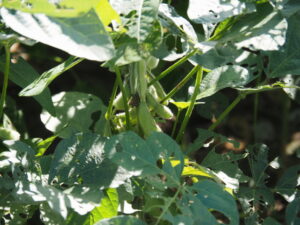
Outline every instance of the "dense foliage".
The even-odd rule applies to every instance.
[[[300,45],[300,2],[295,0],[191,0],[182,2],[153,0],[52,0],[1,0],[0,5],[0,69],[3,74],[0,104],[0,224],[34,224],[56,225],[71,224],[123,225],[162,224],[190,225],[239,224],[251,225],[256,224],[300,224],[299,165],[299,140],[290,150],[289,154],[296,159],[294,163],[285,163],[281,153],[271,154],[267,144],[258,142],[256,125],[259,93],[281,90],[294,101],[299,103]],[[91,93],[72,90],[52,94],[49,86],[53,81],[88,60],[98,62],[103,69],[114,74],[114,83],[108,100],[102,96]],[[254,139],[244,147],[239,146],[239,142],[215,131],[233,109],[248,96],[255,96],[253,127]],[[39,42],[55,48],[68,53],[69,57],[40,75],[26,59],[12,57],[10,48],[20,42],[30,51]],[[42,108],[40,118],[45,127],[53,134],[46,138],[30,136],[23,128],[22,111],[17,108],[14,97],[6,95],[8,84],[21,86],[20,97],[33,97]],[[190,132],[189,122],[195,113],[212,123]],[[284,213],[276,214],[277,199],[284,200]],[[230,104],[223,92],[232,89],[236,97]],[[224,143],[232,145],[233,151],[219,149]],[[280,170],[279,178],[269,182],[271,174]],[[186,76],[177,70],[186,66]],[[197,157],[198,152],[205,152],[202,157]],[[177,82],[163,82],[163,78]],[[42,60],[48,57],[40,55]]]

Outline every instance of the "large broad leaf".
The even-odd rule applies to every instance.
[[[9,79],[13,82],[19,86],[23,88],[30,84],[32,82],[39,77],[39,74],[24,60],[20,57],[17,62],[18,63],[11,63],[10,66],[10,70]],[[55,111],[51,98],[50,90],[47,88],[45,88],[45,91],[41,94],[34,97],[40,105],[52,115],[55,115]],[[0,59],[0,69],[3,73],[5,66],[5,61],[3,56],[1,56]]]
[[[77,185],[63,191],[61,187],[57,188],[49,185],[46,182],[47,175],[42,174],[44,167],[42,162],[40,165],[34,157],[34,151],[31,147],[20,141],[5,141],[4,144],[8,147],[9,151],[2,152],[0,157],[1,161],[0,160],[1,173],[5,174],[2,168],[11,167],[11,171],[8,172],[11,178],[14,182],[14,186],[11,190],[11,195],[14,196],[14,201],[23,204],[36,205],[47,202],[52,211],[53,211],[60,215],[61,217],[66,218],[68,212],[67,208],[71,208],[76,212],[81,215],[85,214],[90,211],[99,204],[102,196],[100,189],[85,186]]]
[[[235,225],[239,224],[239,214],[238,212],[236,203],[233,197],[228,193],[219,185],[214,182],[208,180],[197,183],[192,187],[199,192],[197,196],[196,196],[206,207],[211,209],[216,210],[224,214],[230,221],[229,225]]]
[[[288,26],[289,24],[287,35],[287,39],[285,44],[280,51],[269,52],[269,65],[267,75],[272,78],[276,77],[280,77],[289,74],[295,75],[299,75],[300,73],[299,62],[300,64],[300,43],[299,41],[300,37],[300,33],[297,28],[300,26],[300,14],[299,12],[291,16],[288,20]]]
[[[81,215],[83,215],[92,210],[99,204],[102,194],[100,190],[83,187],[84,188],[78,187],[79,188],[74,187],[68,190],[62,191],[52,186],[39,183],[20,181],[16,182],[15,197],[21,202],[28,204],[39,204],[45,202],[47,202],[50,208],[58,214],[65,218],[67,217],[68,212],[67,208],[71,208]]]
[[[98,0],[91,0],[87,1],[83,0],[63,0],[59,1],[39,0],[26,0],[26,2],[19,0],[13,0],[15,1],[7,0],[3,0],[0,5],[1,6],[8,8],[30,13],[42,13],[46,14],[50,16],[63,17],[74,17],[79,15],[88,11],[97,4]]]
[[[82,93],[78,92],[62,92],[57,94],[52,97],[56,112],[56,117],[52,116],[47,112],[43,111],[41,115],[41,120],[45,125],[47,129],[55,133],[61,137],[69,137],[72,133],[77,132],[85,132],[93,129],[100,132],[102,128],[102,123],[104,119],[104,112],[106,112],[106,108],[103,104],[101,100],[97,97],[91,94]],[[100,118],[100,120],[95,120],[96,117]]]
[[[63,183],[71,185],[79,181],[83,184],[88,186],[107,187],[117,187],[123,183],[127,179],[134,175],[115,164],[110,160],[103,157],[105,156],[104,149],[106,139],[95,134],[88,133],[84,134],[73,135],[71,138],[65,139],[59,143],[55,151],[49,174],[49,183],[56,177],[59,183]]]
[[[254,50],[278,50],[285,42],[285,37],[288,25],[286,19],[279,13],[275,11],[273,12],[271,7],[263,6],[259,7],[257,12],[245,15],[234,19],[233,23],[229,27],[224,24],[224,28],[219,30],[217,34],[214,34],[213,39],[221,42],[233,42],[236,47],[240,48],[245,47]]]
[[[77,61],[75,57],[68,57],[70,58],[61,64],[43,73],[40,77],[35,80],[29,85],[22,90],[19,94],[21,96],[33,96],[41,94],[48,86],[52,81],[64,72],[76,65],[84,59],[77,59]]]
[[[233,88],[240,87],[244,86],[252,80],[252,76],[248,71],[248,70],[242,67],[238,66],[224,66],[217,68],[207,74],[202,81],[200,88],[200,92],[197,97],[197,99],[199,99],[210,96],[219,91],[225,88],[229,87]]]
[[[72,55],[79,57],[90,59],[90,60],[103,61],[107,60],[113,57],[114,53],[114,47],[111,39],[102,23],[94,10],[92,10],[82,16],[74,18],[59,18],[51,17],[41,14],[35,14],[33,15],[26,13],[1,8],[1,14],[6,25],[13,29],[15,31],[27,37],[67,52]]]
[[[123,167],[127,170],[137,175],[148,176],[148,175],[161,174],[165,175],[167,178],[167,182],[171,185],[178,184],[182,172],[183,166],[183,157],[177,144],[171,138],[164,134],[160,133],[153,133],[146,141],[141,138],[133,132],[127,132],[113,137],[109,140],[106,146],[108,157],[117,164]],[[171,157],[173,157],[180,162],[177,166],[173,167],[171,161]],[[157,165],[157,160],[163,160],[163,165],[161,169]]]
[[[197,23],[205,24],[206,23],[216,23],[222,21],[227,18],[236,15],[243,13],[246,9],[246,4],[241,2],[238,0],[231,0],[227,1],[219,0],[209,0],[211,1],[203,0],[190,0],[189,2],[188,15],[191,20]]]

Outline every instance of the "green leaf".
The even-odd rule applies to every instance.
[[[280,223],[271,217],[267,217],[262,224],[263,225],[280,225]]]
[[[46,151],[57,137],[58,136],[52,136],[48,138],[37,143],[37,152],[36,156],[40,156],[44,155],[44,154]]]
[[[28,0],[25,2],[21,0],[13,0],[15,1],[7,0],[3,0],[0,5],[0,7],[4,7],[12,9],[18,10],[29,13],[42,13],[50,16],[59,17],[74,17],[79,15],[88,11],[97,4],[97,0],[82,1],[74,0],[51,1],[45,0]]]
[[[267,146],[262,144],[261,145],[257,144],[258,145],[250,146],[249,149],[249,154],[250,152],[249,158],[250,168],[252,175],[253,180],[255,183],[257,187],[265,187],[265,180],[268,176],[265,172],[269,165],[268,160],[268,150],[269,150]]]
[[[8,10],[2,7],[1,14],[5,24],[15,31],[27,37],[62,50],[72,55],[82,58],[86,58],[90,60],[101,61],[109,60],[114,54],[114,47],[112,41],[103,24],[102,24],[94,10],[92,10],[82,16],[73,18],[59,18],[51,17],[41,14],[36,14],[32,15],[18,11]]]
[[[32,82],[39,77],[39,74],[24,60],[20,57],[17,62],[18,63],[11,63],[10,66],[10,70],[9,79],[13,82],[19,86],[23,88],[30,84]],[[50,90],[47,87],[43,93],[39,95],[34,97],[39,104],[52,115],[55,115],[55,111],[51,98]],[[3,73],[5,65],[4,64],[5,61],[2,55],[0,58],[0,69]]]
[[[300,219],[299,215],[300,209],[300,200],[299,195],[298,193],[298,197],[287,206],[285,213],[286,224],[289,225],[296,225],[300,223]]]
[[[57,94],[52,97],[56,113],[56,117],[52,116],[47,112],[43,111],[41,115],[41,120],[45,125],[47,129],[53,132],[60,137],[69,137],[72,133],[77,132],[84,132],[88,131],[92,129],[99,131],[102,129],[101,125],[104,119],[104,112],[106,112],[106,108],[103,104],[101,100],[97,97],[91,94],[82,93],[78,92],[62,92]],[[101,114],[100,120],[96,121],[92,119],[92,114]]]
[[[118,194],[116,190],[117,189],[109,189],[105,191],[105,195],[104,198],[102,198],[100,205],[101,206],[96,207],[94,210],[89,213],[89,221],[84,224],[85,225],[94,224],[99,221],[106,218],[110,218],[114,217],[118,215]]]
[[[187,39],[195,44],[198,42],[197,34],[196,33],[193,27],[188,20],[187,20],[183,17],[180,16],[173,7],[167,4],[160,4],[159,9],[159,14],[160,18],[163,23],[163,25],[170,29],[173,34],[177,34],[182,36],[183,38]]]
[[[42,221],[45,225],[67,225],[67,224],[62,216],[56,212],[52,210],[46,202],[42,203],[41,203],[39,207],[40,213],[40,217]]]
[[[118,194],[116,189],[108,189],[104,191],[104,197],[102,198],[99,206],[94,208],[92,211],[87,214],[83,216],[81,216],[75,213],[71,213],[68,217],[66,223],[72,225],[72,224],[91,225],[96,224],[97,222],[106,218],[111,218],[117,216],[118,212]]]
[[[283,196],[289,202],[294,199],[294,195],[295,196],[297,192],[297,188],[295,188],[299,185],[299,181],[298,181],[300,177],[299,172],[300,174],[300,165],[296,165],[294,166],[293,166],[284,171],[284,173],[280,178],[277,183],[275,187],[275,191]]]
[[[210,96],[219,91],[225,88],[229,87],[234,88],[243,86],[250,82],[252,80],[252,76],[249,74],[248,70],[242,67],[238,66],[224,66],[217,68],[208,73],[203,79],[200,88],[200,92],[197,97],[197,100],[206,97]]]
[[[236,0],[223,1],[221,0],[212,0],[208,1],[204,0],[189,0],[189,5],[188,10],[187,12],[189,17],[193,22],[198,23],[204,24],[207,23],[217,23],[229,17],[241,14],[245,11],[247,10],[246,5],[245,3],[241,3],[240,1]]]
[[[288,25],[287,20],[279,13],[275,11],[273,12],[271,7],[267,5],[262,5],[264,6],[258,7],[257,12],[245,15],[242,16],[235,21],[234,24],[229,27],[225,26],[224,30],[215,37],[213,39],[219,42],[224,43],[229,42],[233,42],[236,47],[239,48],[245,47],[254,50],[278,50],[285,42],[285,38]]]
[[[53,80],[63,73],[79,63],[84,59],[77,59],[74,57],[69,57],[66,61],[51,69],[43,73],[40,77],[35,80],[29,85],[22,90],[19,94],[19,96],[33,96],[41,94],[49,85]]]
[[[289,74],[296,75],[300,74],[299,64],[300,52],[300,43],[299,45],[300,33],[297,29],[300,25],[300,14],[299,12],[291,16],[288,20],[288,30],[285,44],[280,51],[273,51],[268,54],[269,58],[269,65],[267,71],[267,76],[271,78],[280,77]]]
[[[222,181],[226,183],[226,187],[228,187],[233,189],[237,189],[239,185],[239,183],[248,181],[248,177],[244,175],[242,171],[239,167],[237,161],[239,160],[247,157],[247,154],[235,154],[232,152],[222,154],[218,154],[214,151],[216,150],[211,150],[206,156],[202,162],[201,165],[212,169]]]
[[[98,205],[102,196],[101,191],[96,189],[92,190],[88,188],[84,187],[73,187],[69,190],[62,191],[52,186],[39,183],[23,181],[18,181],[16,184],[16,188],[14,192],[15,197],[21,202],[28,204],[39,204],[45,202],[47,202],[50,208],[55,212],[65,219],[67,218],[68,210],[67,208],[71,208],[75,211],[81,215],[83,215],[92,210]]]
[[[279,1],[279,4],[281,4],[281,6],[279,7],[282,12],[283,15],[287,17],[289,17],[296,13],[300,11],[300,2],[297,0],[290,0],[287,2],[283,2],[283,3],[285,3],[282,7],[282,2],[280,3]]]
[[[157,18],[158,13],[158,9],[160,1],[158,0],[139,0],[139,4],[137,8],[135,9],[136,11],[136,20],[129,26],[128,31],[128,35],[133,38],[136,38],[138,43],[141,43],[145,41],[151,32],[152,32],[154,23]]]
[[[93,225],[147,225],[144,222],[134,217],[128,216],[118,216],[116,217],[115,217],[108,219],[101,220],[101,221]]]
[[[57,177],[59,183],[63,183],[71,185],[77,182],[79,182],[85,185],[99,188],[102,187],[117,187],[123,183],[133,175],[110,160],[103,157],[105,156],[104,147],[106,144],[106,138],[90,133],[74,135],[67,139],[65,139],[59,143],[55,151],[54,156],[49,173],[49,183],[56,177]]]
[[[203,204],[206,207],[211,209],[216,210],[222,213],[230,220],[230,224],[232,225],[239,224],[239,214],[238,212],[236,203],[233,197],[228,193],[219,185],[214,182],[207,180],[200,182],[193,185],[193,189],[197,190],[199,192],[196,196]]]
[[[132,132],[126,132],[113,137],[109,140],[107,146],[106,144],[108,154],[112,161],[138,176],[138,175],[145,176],[157,174],[162,174],[168,177],[167,182],[171,185],[178,184],[183,168],[183,156],[178,146],[174,140],[162,133],[152,133],[148,139],[144,140],[134,133]],[[173,167],[171,161],[171,156],[172,158],[181,162],[177,166]],[[163,165],[161,169],[157,166],[157,162],[159,159],[163,160]]]

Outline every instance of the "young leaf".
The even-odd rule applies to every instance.
[[[11,63],[10,66],[10,70],[9,79],[13,82],[19,86],[23,88],[25,87],[38,78],[39,74],[24,60],[20,57],[17,62],[18,63]],[[50,90],[47,87],[43,93],[39,95],[34,97],[39,104],[52,115],[55,115],[55,111],[51,98]],[[1,56],[0,59],[0,69],[3,73],[4,69],[4,63],[3,56]]]
[[[208,73],[203,79],[200,88],[200,92],[197,97],[197,100],[206,97],[210,96],[219,91],[225,88],[229,87],[234,88],[243,86],[250,82],[252,78],[252,74],[249,74],[248,70],[242,67],[238,66],[224,66],[217,68]]]
[[[19,94],[19,96],[33,96],[41,94],[52,81],[60,75],[74,66],[81,62],[84,59],[76,59],[76,57],[75,57],[70,56],[66,61],[59,65],[43,73],[40,77],[35,80],[29,85],[22,90]]]
[[[82,58],[86,58],[90,60],[101,61],[109,60],[114,54],[114,47],[111,39],[102,23],[98,17],[94,10],[92,10],[82,16],[73,18],[59,18],[51,17],[41,14],[35,14],[33,15],[26,13],[1,8],[1,15],[6,25],[15,31],[25,36],[35,40],[67,52],[72,55]]]
[[[52,97],[56,113],[55,117],[50,115],[48,112],[43,111],[41,115],[41,121],[45,124],[46,128],[53,132],[61,137],[68,137],[74,132],[84,132],[88,131],[92,128],[99,130],[101,129],[104,113],[106,109],[101,100],[97,97],[91,94],[82,93],[78,92],[62,92],[57,94]],[[91,118],[94,113],[102,115],[99,121],[95,121]]]

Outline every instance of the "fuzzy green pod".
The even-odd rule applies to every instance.
[[[157,67],[158,63],[159,63],[159,59],[153,56],[149,56],[146,61],[147,67],[151,70]]]
[[[147,94],[147,101],[150,107],[152,107],[154,112],[160,117],[164,119],[170,119],[174,116],[172,112],[168,107],[157,102],[155,98],[150,94]]]
[[[18,140],[20,139],[20,135],[17,131],[10,129],[2,127],[0,127],[0,139],[5,140]]]
[[[151,133],[156,131],[160,132],[161,130],[158,125],[157,125],[155,120],[150,112],[146,103],[147,102],[142,101],[137,108],[137,113],[139,125],[143,132],[146,137],[150,135]]]

